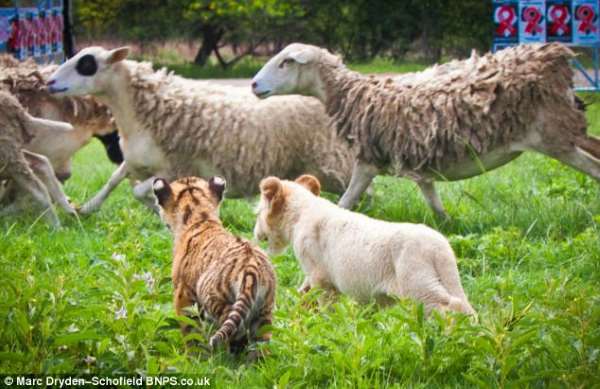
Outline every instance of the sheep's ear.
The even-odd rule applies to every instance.
[[[156,197],[160,206],[164,206],[169,199],[171,198],[172,194],[172,189],[169,183],[165,180],[161,178],[156,178],[153,182],[153,190]]]
[[[128,57],[130,51],[129,47],[125,46],[125,47],[118,48],[110,51],[106,61],[108,65],[113,64],[122,61]]]
[[[305,187],[306,188],[316,196],[319,196],[320,194],[321,189],[321,185],[318,179],[312,175],[306,174],[299,177],[295,180],[295,182]]]
[[[305,64],[310,62],[314,60],[315,54],[313,50],[308,49],[303,49],[297,50],[289,53],[289,58],[293,59],[294,61],[299,63],[301,64]]]
[[[223,178],[218,176],[214,176],[209,179],[209,188],[211,192],[215,195],[219,202],[222,200],[224,191],[225,191],[226,187],[226,180]]]

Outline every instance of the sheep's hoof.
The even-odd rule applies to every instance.
[[[79,212],[79,208],[77,205],[69,203],[71,207],[69,209],[65,209],[66,213],[72,216],[78,216]]]
[[[437,213],[436,212],[435,216],[438,222],[443,225],[446,224],[450,223],[452,220],[452,219],[448,214],[444,213],[441,214]]]
[[[93,206],[86,204],[82,205],[84,206],[79,207],[77,211],[79,215],[86,216],[84,215],[89,215],[97,211],[97,208]]]
[[[50,221],[51,226],[53,230],[57,231],[62,229],[62,227],[61,222],[57,219],[59,218],[51,218]]]

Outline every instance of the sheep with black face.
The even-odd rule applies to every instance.
[[[232,184],[228,193],[232,196],[255,195],[261,178],[271,174],[287,177],[306,171],[316,175],[323,183],[325,191],[342,192],[349,180],[354,152],[346,143],[338,139],[321,104],[315,99],[297,96],[281,97],[267,101],[261,101],[246,90],[187,80],[168,73],[164,70],[155,72],[149,64],[126,60],[129,50],[125,48],[110,50],[90,46],[57,69],[48,83],[50,91],[57,95],[80,96],[90,94],[95,96],[110,108],[121,131],[121,143],[125,160],[103,189],[81,209],[84,214],[97,209],[119,182],[128,177],[134,184],[134,196],[153,208],[152,177],[159,176],[171,181],[177,177],[223,175]]]

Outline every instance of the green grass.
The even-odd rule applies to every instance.
[[[156,68],[166,67],[180,75],[187,78],[209,79],[230,78],[252,78],[261,68],[269,58],[248,57],[241,60],[230,68],[224,69],[214,61],[202,67],[191,63],[183,62],[179,59],[171,56],[162,55],[152,59]],[[358,72],[371,74],[382,73],[401,73],[419,71],[427,68],[426,64],[411,62],[394,62],[390,60],[381,58],[377,58],[367,63],[352,63],[348,64],[349,68]]]
[[[180,75],[187,78],[209,79],[228,78],[252,78],[261,68],[266,63],[266,59],[250,57],[246,57],[227,69],[223,69],[218,63],[211,62],[205,66],[199,66],[192,63],[162,62],[158,62],[154,61],[156,67],[161,67],[165,66]]]
[[[381,58],[377,58],[365,63],[352,63],[348,64],[349,69],[362,73],[376,74],[377,73],[399,73],[414,72],[424,70],[428,65],[423,63],[413,62],[396,62],[389,59]]]
[[[207,376],[216,387],[351,387],[368,388],[380,386],[439,387],[471,386],[490,387],[598,387],[600,380],[600,187],[592,179],[546,157],[530,154],[486,175],[455,183],[439,184],[441,195],[453,221],[438,226],[413,183],[389,177],[377,177],[372,204],[361,203],[360,211],[385,220],[427,223],[447,234],[457,254],[462,281],[471,302],[480,315],[477,325],[458,315],[423,317],[421,308],[412,301],[404,301],[385,309],[360,305],[342,296],[328,307],[310,308],[319,292],[300,297],[295,291],[303,277],[292,252],[273,258],[278,278],[277,304],[270,355],[263,361],[252,365],[225,354],[187,354],[174,320],[170,275],[172,242],[168,231],[155,216],[134,200],[126,183],[120,186],[97,214],[78,221],[61,214],[65,228],[53,232],[32,214],[0,220],[0,375],[9,373],[117,375],[121,374]],[[66,184],[66,192],[79,203],[96,192],[114,169],[107,161],[99,143],[94,142],[76,156],[73,178]],[[228,229],[250,238],[254,221],[253,200],[225,200],[221,215]],[[586,95],[591,131],[600,134],[600,104],[595,95]]]

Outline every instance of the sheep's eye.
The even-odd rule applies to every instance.
[[[289,58],[284,59],[281,63],[280,62],[279,68],[283,68],[285,65],[293,62],[293,59]]]
[[[76,65],[76,69],[78,73],[84,76],[91,76],[96,73],[98,68],[97,63],[93,55],[88,54],[81,57],[78,61]]]

